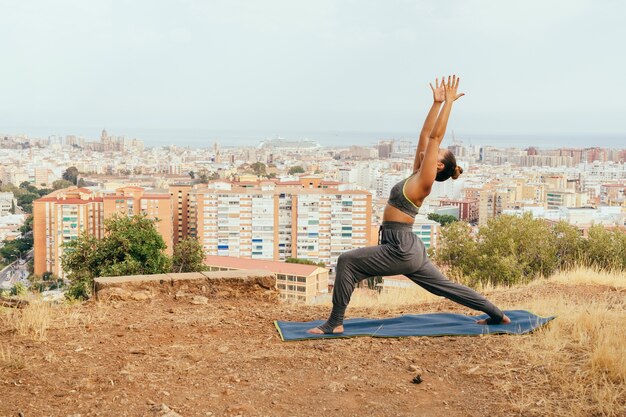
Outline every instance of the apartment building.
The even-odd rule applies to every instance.
[[[277,286],[281,299],[289,301],[310,304],[314,301],[317,296],[328,292],[329,274],[329,270],[315,265],[301,264],[243,258],[207,255],[205,258],[205,265],[207,265],[210,271],[229,270],[265,270],[275,274]]]
[[[112,192],[102,191],[93,191],[85,188],[69,187],[52,193],[34,201],[33,208],[34,258],[34,274],[41,275],[47,271],[61,277],[65,276],[60,260],[64,250],[63,244],[78,238],[81,233],[87,233],[101,239],[104,234],[104,220],[116,213],[130,215],[144,213],[149,218],[158,220],[156,227],[167,245],[167,253],[172,254],[172,207],[170,195],[161,193],[147,193],[141,187],[123,187]]]
[[[555,209],[561,207],[573,208],[578,207],[582,207],[586,205],[588,201],[588,194],[569,190],[551,190],[546,192],[546,207],[549,209]]]
[[[441,207],[449,206],[458,207],[459,209],[459,219],[470,223],[474,223],[478,221],[479,215],[479,199],[460,199],[456,200],[452,199],[444,199],[446,198],[438,200]]]
[[[173,218],[172,222],[173,228],[173,244],[176,245],[181,240],[190,234],[189,225],[190,227],[190,206],[189,193],[192,189],[192,185],[182,184],[176,184],[169,187],[170,196],[172,197],[173,207]]]
[[[206,188],[197,188],[190,191],[189,198],[194,200],[195,220],[197,224],[197,237],[208,255],[226,256],[283,261],[290,257],[302,258],[332,266],[336,264],[337,257],[347,250],[368,245],[372,215],[371,193],[358,190],[338,190],[338,183],[324,181],[310,177],[303,177],[298,181],[285,182],[233,183],[221,181],[211,184]]]
[[[11,214],[14,209],[16,205],[16,201],[13,192],[0,192],[0,217]]]

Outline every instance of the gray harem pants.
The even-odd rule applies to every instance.
[[[499,323],[503,318],[503,312],[483,296],[472,289],[448,279],[433,265],[427,256],[425,246],[412,230],[413,224],[397,222],[383,222],[379,234],[379,245],[351,250],[339,256],[336,268],[336,275],[333,293],[333,307],[329,320],[318,328],[327,333],[332,333],[332,330],[343,323],[344,314],[356,284],[366,278],[376,276],[404,275],[414,282],[435,295],[442,296],[467,307],[487,313],[495,323]]]

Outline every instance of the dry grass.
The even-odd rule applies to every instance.
[[[439,299],[440,298],[430,293],[417,285],[410,286],[412,287],[384,290],[379,292],[362,288],[355,290],[350,302],[350,307],[376,308],[375,307],[397,306],[412,305]]]
[[[527,308],[539,315],[556,315],[557,319],[545,328],[516,342],[513,346],[515,353],[528,360],[533,368],[540,372],[533,372],[533,380],[523,379],[523,387],[518,385],[516,391],[526,391],[526,398],[512,400],[518,412],[524,415],[576,416],[595,416],[622,417],[626,415],[626,298],[622,292],[609,290],[601,300],[558,298],[554,297],[525,301],[524,306],[511,306],[515,308]],[[570,273],[562,273],[550,278],[549,282],[608,285],[615,288],[625,286],[625,276],[619,273],[603,273],[591,270],[578,270]]]
[[[26,362],[22,357],[17,355],[12,352],[10,345],[0,345],[0,368],[11,369],[17,370],[25,368]]]
[[[626,272],[622,271],[608,272],[590,268],[579,268],[571,271],[559,272],[548,279],[548,281],[569,284],[581,284],[604,285],[619,288],[626,288]]]
[[[39,300],[32,300],[27,307],[20,309],[5,309],[2,319],[5,322],[3,327],[7,327],[19,335],[29,337],[35,340],[41,341],[46,340],[51,318],[51,307],[49,303]]]
[[[561,272],[549,278],[536,280],[526,285],[529,289],[555,283],[562,285],[591,285],[608,287],[602,298],[592,298],[548,296],[531,300],[526,299],[520,306],[512,304],[501,306],[510,309],[528,309],[541,316],[557,315],[557,319],[548,326],[532,334],[518,338],[511,344],[512,354],[518,356],[522,362],[528,364],[518,369],[507,367],[495,370],[494,378],[502,381],[502,388],[508,395],[508,406],[518,414],[526,416],[565,416],[582,417],[593,416],[626,417],[626,277],[626,272],[605,272],[588,268],[581,268],[567,272]],[[439,299],[417,286],[380,293],[357,288],[349,306],[372,308],[417,304]],[[478,291],[488,293],[508,290],[500,287],[484,286]]]
[[[80,304],[56,304],[36,299],[30,301],[29,305],[23,309],[7,308],[0,310],[0,323],[2,328],[8,329],[17,335],[29,338],[38,341],[45,341],[49,330],[55,330],[80,327],[88,327],[96,323],[104,321],[110,314],[111,305],[96,303],[90,308],[86,309]]]

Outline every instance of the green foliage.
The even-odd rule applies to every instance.
[[[30,235],[12,240],[5,240],[0,248],[0,258],[4,259],[6,263],[12,262],[21,257],[31,250],[33,246],[33,238],[32,234],[28,234]]]
[[[26,182],[23,182],[20,187],[16,187],[12,184],[3,184],[0,188],[0,192],[9,192],[13,193],[17,202],[17,206],[21,207],[24,212],[28,213],[32,213],[32,202],[36,199],[41,198],[40,190]],[[16,207],[12,206],[12,212],[17,212]],[[47,195],[48,191],[49,190],[44,189]]]
[[[472,236],[472,230],[470,224],[463,222],[455,222],[442,228],[440,236],[440,243],[436,251],[435,258],[437,262],[450,268],[449,274],[457,278],[461,278],[465,276],[471,276],[473,272],[478,266],[478,247],[477,243]]]
[[[171,267],[171,259],[163,252],[166,248],[165,242],[155,227],[155,221],[140,215],[130,217],[115,215],[104,222],[105,234],[104,239],[97,239],[91,235],[83,234],[77,239],[64,244],[65,251],[61,259],[62,265],[71,284],[67,297],[84,299],[90,296],[94,277],[146,274],[155,274],[169,272]]]
[[[26,190],[31,193],[36,193],[38,188],[32,185],[31,185],[29,181],[22,181],[24,182],[20,183],[19,188],[22,189]]]
[[[172,259],[172,272],[178,273],[185,272],[196,272],[206,270],[207,268],[204,264],[205,253],[202,246],[196,238],[190,237],[180,241],[175,247]]]
[[[291,175],[302,173],[305,173],[305,171],[303,167],[299,165],[297,165],[292,167],[288,170],[288,174]]]
[[[434,213],[430,213],[427,217],[429,219],[435,221],[441,225],[441,226],[445,226],[452,223],[456,222],[459,220],[457,218],[451,215],[442,215]]]
[[[532,219],[532,214],[528,213],[520,217],[514,216],[499,216],[489,220],[486,226],[481,227],[478,234],[478,239],[480,254],[488,256],[488,262],[484,262],[481,266],[482,271],[478,271],[477,276],[483,281],[489,277],[497,277],[498,283],[509,284],[515,284],[539,275],[547,276],[553,273],[557,267],[556,249],[552,242],[552,234],[548,225],[542,219]]]
[[[598,225],[591,227],[588,232],[588,238],[584,246],[584,250],[587,262],[591,266],[606,269],[613,269],[622,270],[626,269],[626,233],[619,230],[608,230]]]
[[[17,282],[11,289],[11,290],[10,294],[14,296],[24,296],[27,292],[27,288],[21,282]]]
[[[73,166],[68,168],[67,168],[65,172],[62,175],[63,180],[65,180],[73,184],[73,185],[77,185],[77,183],[79,172],[77,168]]]
[[[19,230],[22,235],[26,235],[28,233],[32,231],[33,223],[33,216],[31,215],[26,218],[25,223],[21,226]]]
[[[266,166],[264,163],[260,162],[256,162],[251,165],[251,168],[254,174],[258,176],[262,176],[266,175]]]
[[[528,281],[539,276],[547,276],[558,270],[568,269],[579,265],[590,266],[605,269],[626,269],[626,234],[619,230],[607,230],[601,226],[595,226],[590,229],[588,239],[583,238],[575,227],[563,222],[551,225],[540,219],[533,219],[530,213],[520,217],[503,215],[492,219],[473,236],[471,227],[466,222],[456,222],[442,228],[440,244],[435,253],[435,260],[447,269],[448,274],[453,277],[464,280],[470,285],[485,283],[510,285]]]
[[[301,264],[314,265],[319,266],[324,268],[326,267],[325,263],[321,262],[316,263],[316,262],[306,259],[296,258],[290,257],[285,260],[286,263],[294,263]]]
[[[585,241],[581,234],[577,228],[563,221],[561,221],[552,227],[553,242],[556,252],[556,256],[560,264],[559,269],[568,269],[572,268],[577,264],[581,263],[584,255],[584,247]]]
[[[54,181],[52,185],[54,190],[57,190],[67,188],[73,185],[75,185],[70,181],[63,179],[58,180]]]

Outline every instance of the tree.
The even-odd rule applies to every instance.
[[[39,197],[41,197],[45,196],[49,194],[54,190],[47,188],[40,188],[42,189],[38,189],[36,193],[37,193]]]
[[[254,174],[258,176],[264,176],[266,173],[266,166],[264,163],[260,162],[256,162],[251,165],[251,168]]]
[[[445,226],[451,223],[458,221],[458,220],[455,216],[443,214],[443,215],[438,214],[434,213],[430,213],[427,217],[429,219],[435,221],[441,225],[441,226]]]
[[[11,201],[11,205],[10,212],[11,214],[15,214],[16,212],[16,208],[15,201],[13,198]]]
[[[305,171],[303,167],[299,165],[297,165],[292,167],[288,170],[288,174],[291,175],[302,173],[305,173]]]
[[[435,252],[435,261],[450,268],[448,274],[458,279],[465,277],[471,277],[473,274],[478,262],[478,251],[477,244],[472,236],[472,231],[471,227],[468,223],[459,221],[449,224],[441,229],[440,239],[440,243]]]
[[[606,229],[600,225],[594,225],[588,231],[588,238],[584,246],[585,260],[587,265],[598,268],[616,270],[622,270],[626,269],[626,233],[617,229],[612,231]]]
[[[26,193],[18,197],[18,205],[22,208],[24,212],[28,213],[32,213],[33,203],[33,201],[41,197],[37,194],[30,193]]]
[[[77,183],[79,172],[77,168],[73,166],[68,168],[67,168],[65,172],[62,174],[62,178],[72,183],[72,184],[77,185]]]
[[[172,259],[172,272],[176,273],[187,272],[196,272],[205,270],[204,260],[205,256],[203,248],[199,241],[195,238],[189,237],[182,240],[174,247],[174,251]]]
[[[90,297],[95,277],[167,273],[171,268],[171,259],[163,252],[166,248],[165,242],[155,227],[155,220],[149,219],[144,215],[137,215],[130,217],[116,215],[104,221],[105,237],[100,240],[89,234],[83,234],[77,239],[64,244],[65,251],[61,258],[62,265],[71,283],[68,293],[68,297],[83,299]]]
[[[577,228],[563,221],[562,221],[552,226],[551,231],[553,238],[552,240],[556,250],[556,254],[560,269],[568,269],[574,267],[576,264],[581,262],[584,251],[584,240]]]
[[[195,172],[193,171],[189,171],[189,173],[188,173],[191,179],[195,179]]]
[[[31,215],[26,218],[26,219],[25,223],[21,226],[19,230],[22,235],[25,235],[32,231],[33,223],[33,216]]]
[[[492,219],[484,226],[480,228],[475,240],[472,236],[471,227],[464,222],[456,222],[442,228],[441,243],[436,252],[435,260],[449,269],[451,275],[464,280],[470,285],[486,283],[511,285],[530,280],[539,276],[547,276],[553,273],[559,266],[557,255],[558,248],[553,231],[543,220],[533,218],[529,213],[521,217],[502,215]]]
[[[59,180],[54,181],[52,185],[54,190],[57,190],[67,188],[75,184],[67,180],[61,179]]]

